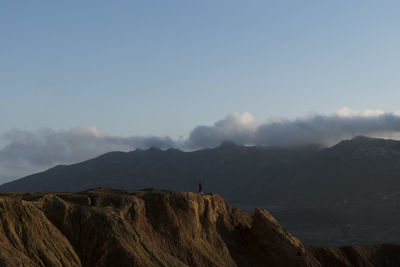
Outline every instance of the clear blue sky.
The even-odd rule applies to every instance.
[[[66,129],[82,126],[96,126],[104,133],[124,136],[148,134],[177,136],[185,135],[198,124],[211,124],[232,112],[250,112],[261,122],[271,116],[294,118],[308,112],[330,113],[343,106],[361,110],[368,109],[399,110],[400,88],[400,1],[235,1],[231,0],[173,1],[29,1],[1,0],[0,5],[0,134],[12,128],[33,130],[43,127]]]

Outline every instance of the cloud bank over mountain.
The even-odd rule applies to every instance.
[[[344,139],[351,138],[358,135],[365,135],[373,137],[389,138],[400,139],[400,112],[385,113],[379,110],[368,110],[360,112],[345,107],[336,111],[332,114],[328,116],[319,114],[314,114],[301,117],[291,120],[283,118],[269,118],[267,121],[258,123],[250,113],[228,115],[226,118],[217,122],[212,126],[199,126],[192,130],[187,141],[187,146],[195,148],[210,147],[215,146],[228,139],[240,144],[249,145],[280,146],[298,146],[312,144],[320,144],[326,146],[331,146]]]
[[[181,140],[175,140],[167,136],[138,136],[126,137],[110,136],[102,133],[95,127],[78,128],[58,131],[48,128],[44,128],[35,132],[16,129],[11,130],[3,134],[2,138],[6,144],[0,151],[0,183],[60,164],[68,164],[85,160],[110,151],[128,151],[140,148],[156,147],[161,149],[174,148],[185,150],[191,150],[218,146],[223,140],[231,140],[236,143],[246,145],[281,146],[298,146],[312,144],[318,144],[330,146],[344,139],[348,139],[358,135],[387,138],[400,139],[400,112],[385,112],[378,110],[357,111],[347,108],[342,108],[330,115],[313,114],[294,119],[276,118],[270,118],[263,122],[256,121],[250,113],[233,113],[211,126],[197,126],[190,133],[187,139]]]
[[[128,151],[137,148],[141,148],[156,147],[164,149],[176,146],[176,142],[168,137],[156,137],[152,136],[144,137],[122,137],[103,135],[96,127],[87,127],[56,131],[49,128],[44,128],[34,132],[17,129],[10,130],[2,136],[7,145],[0,149],[0,184],[6,179],[21,177],[59,164],[67,164],[76,163],[99,155],[111,151]]]

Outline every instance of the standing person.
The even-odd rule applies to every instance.
[[[199,194],[203,194],[203,185],[201,181],[199,183]]]

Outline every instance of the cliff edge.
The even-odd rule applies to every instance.
[[[0,193],[0,266],[7,266],[394,266],[400,264],[400,246],[392,245],[370,246],[357,246],[338,248],[307,247],[291,235],[265,210],[256,209],[254,214],[249,214],[229,205],[218,194],[200,194],[155,190],[129,191],[101,188],[78,193]]]

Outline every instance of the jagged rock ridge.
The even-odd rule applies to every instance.
[[[0,265],[5,266],[241,266],[392,266],[400,263],[400,246],[362,246],[343,248],[317,248],[307,247],[281,227],[267,211],[259,209],[252,215],[230,206],[218,195],[214,194],[203,195],[155,190],[125,191],[100,188],[79,193],[0,193]]]

